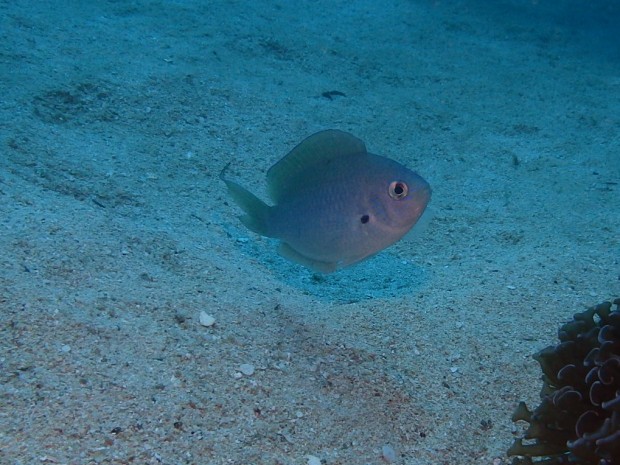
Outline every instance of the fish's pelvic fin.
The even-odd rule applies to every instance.
[[[325,262],[312,259],[301,254],[285,243],[281,242],[278,249],[278,253],[283,257],[289,260],[302,265],[316,272],[326,273],[331,273],[335,271],[339,268],[339,264],[336,262]]]

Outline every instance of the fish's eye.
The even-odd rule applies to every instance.
[[[392,181],[389,187],[389,193],[390,197],[396,200],[400,200],[407,196],[408,192],[408,187],[406,183],[401,181]]]

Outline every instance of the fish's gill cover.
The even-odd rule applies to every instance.
[[[563,325],[559,331],[560,344],[545,348],[534,356],[539,363],[543,372],[543,384],[540,405],[531,413],[522,401],[513,415],[513,421],[523,420],[530,423],[522,438],[517,439],[508,451],[508,456],[519,456],[513,460],[513,465],[543,464],[548,465],[620,465],[620,297],[613,302],[616,308],[612,311],[612,302],[602,303],[574,316],[573,320]]]

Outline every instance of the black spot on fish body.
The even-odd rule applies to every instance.
[[[368,223],[370,218],[369,219],[369,215],[365,214],[360,219],[361,223],[364,224]]]

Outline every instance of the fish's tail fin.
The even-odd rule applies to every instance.
[[[266,204],[253,194],[236,182],[225,179],[224,174],[225,168],[220,175],[220,179],[226,183],[229,192],[233,199],[246,214],[240,217],[241,222],[249,229],[258,234],[265,236],[272,236],[269,232],[269,218],[271,207]]]

